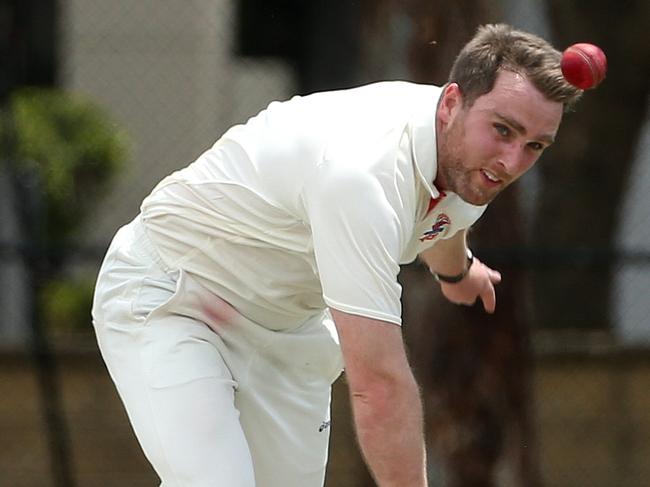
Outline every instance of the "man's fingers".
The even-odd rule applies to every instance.
[[[501,274],[500,272],[486,267],[487,272],[489,279],[493,284],[497,284],[501,282],[502,278]]]
[[[497,284],[501,282],[502,277],[500,272],[489,267],[482,262],[475,258],[475,261],[479,263],[482,268],[484,269],[487,274],[489,279],[493,284]]]
[[[500,283],[502,278],[501,273],[486,266],[479,262],[477,268],[472,267],[471,272],[467,279],[457,284],[453,284],[441,283],[441,287],[446,298],[453,303],[461,305],[473,306],[478,298],[483,302],[483,307],[487,313],[494,313],[496,306],[496,298],[494,285]]]
[[[490,283],[481,293],[480,296],[484,306],[485,311],[492,314],[495,310],[496,304],[496,298],[494,286]]]

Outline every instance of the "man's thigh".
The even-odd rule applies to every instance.
[[[251,352],[252,359],[248,365],[247,373],[239,377],[240,386],[235,395],[235,403],[241,414],[240,420],[248,441],[253,460],[257,487],[322,487],[324,480],[328,451],[330,424],[330,398],[331,384],[341,371],[342,362],[338,345],[328,330],[322,326],[323,316],[318,316],[295,331],[274,332],[266,347]]]
[[[255,483],[251,456],[234,401],[236,384],[216,347],[212,345],[213,333],[202,324],[186,318],[169,316],[125,333],[125,329],[111,330],[109,325],[98,333],[105,360],[115,383],[141,447],[166,487],[227,485],[241,487],[254,487]],[[133,333],[133,339],[126,338]]]
[[[234,392],[237,385],[223,357],[223,344],[218,336],[200,320],[171,311],[174,304],[185,299],[186,275],[168,275],[138,245],[138,239],[128,239],[132,226],[125,228],[110,250],[97,283],[93,314],[99,347],[144,452],[166,487],[224,485],[242,487],[255,487],[254,474],[250,454],[234,402]]]

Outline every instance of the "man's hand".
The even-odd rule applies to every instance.
[[[496,300],[494,285],[501,281],[501,274],[497,271],[490,268],[475,258],[467,274],[460,282],[452,284],[441,282],[441,290],[444,296],[454,304],[473,305],[478,297],[481,299],[486,312],[491,313],[495,312]]]

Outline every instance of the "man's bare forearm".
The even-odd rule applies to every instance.
[[[420,254],[420,259],[429,267],[431,271],[447,275],[455,275],[463,271],[466,265],[466,231],[462,230],[449,239],[436,242],[433,246]]]
[[[361,448],[369,468],[380,487],[426,487],[425,464],[425,451],[423,429],[423,410],[419,390],[408,363],[400,327],[394,324],[331,309],[337,327],[346,368],[346,375],[353,408],[355,427]]]
[[[360,445],[368,465],[379,487],[426,487],[426,459],[423,426],[423,410],[419,392],[415,380],[409,380],[404,383],[396,384],[377,391],[369,391],[364,394],[352,394],[352,402],[356,429]]]

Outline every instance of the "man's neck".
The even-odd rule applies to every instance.
[[[435,123],[436,125],[436,155],[437,153],[436,162],[437,160],[436,169],[436,173],[435,177],[433,181],[433,185],[440,191],[444,191],[448,189],[446,182],[445,183],[444,178],[441,174],[442,172],[440,169],[443,164],[444,166],[444,156],[441,152],[441,147],[444,147],[444,134],[442,130],[442,124],[438,116],[438,112],[436,111]]]

